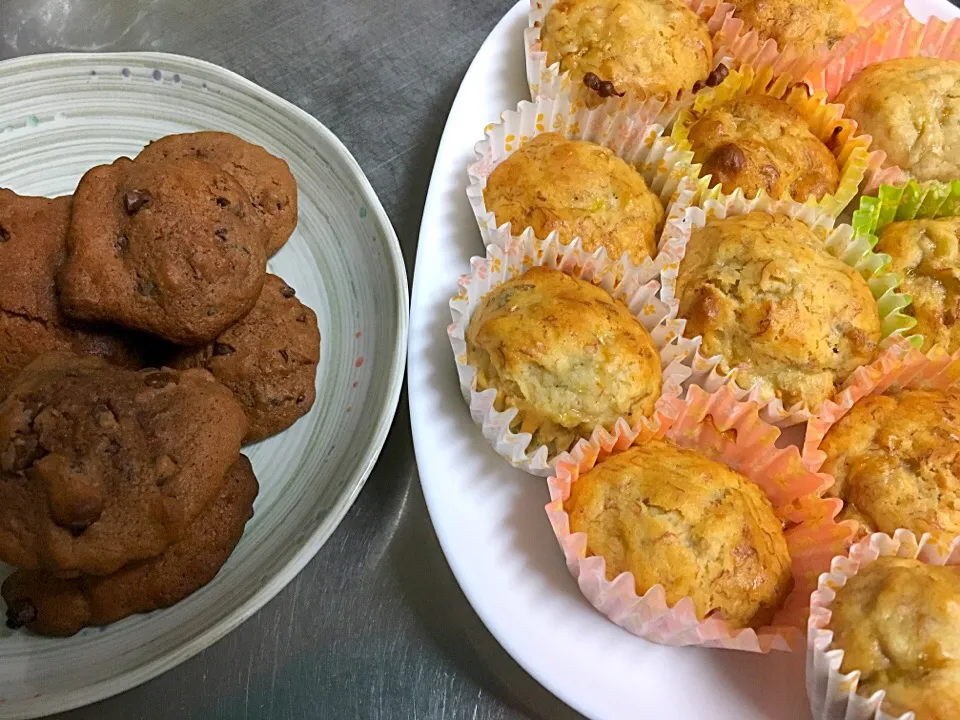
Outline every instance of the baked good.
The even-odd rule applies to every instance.
[[[320,351],[320,336],[315,313],[295,297],[295,291],[279,277],[268,274],[258,302],[247,316],[218,336],[214,342],[200,348],[184,351],[173,363],[178,368],[201,367],[207,369],[222,383],[227,386],[245,409],[249,423],[244,442],[254,442],[282,431],[310,410],[315,399],[315,380]]]
[[[828,431],[819,448],[827,457],[821,471],[835,476],[835,482],[827,493],[844,500],[841,518],[857,520],[866,532],[884,532],[892,535],[897,528],[906,528],[918,535],[927,532],[946,538],[960,533],[960,394],[935,391],[905,390],[898,394],[869,396],[858,401],[848,413]]]
[[[914,331],[923,335],[924,340],[922,350],[926,352],[936,345],[951,353],[960,348],[960,246],[960,217],[947,217],[939,219],[925,219],[890,223],[881,229],[875,251],[891,256],[890,270],[902,275],[903,279],[898,289],[912,297],[912,302],[904,311],[918,320]]]
[[[719,369],[723,374],[737,368],[736,382],[745,389],[758,385],[766,398],[778,397],[788,409],[800,402],[812,409],[830,397],[856,367],[871,362],[881,338],[878,307],[865,280],[852,268],[825,251],[822,242],[806,224],[786,216],[755,212],[744,215],[709,219],[704,227],[693,230],[675,283],[680,317],[686,319],[685,337],[703,336],[700,352],[706,357],[721,355]]]
[[[532,433],[531,448],[546,445],[551,456],[570,449],[579,438],[589,438],[596,426],[612,428],[618,418],[623,417],[633,426],[652,414],[661,392],[661,363],[657,349],[644,326],[632,316],[625,305],[590,283],[544,267],[535,267],[491,290],[474,310],[466,332],[467,362],[477,370],[476,390],[497,389],[496,409],[501,412],[514,407],[519,411],[510,426],[514,432]]]
[[[128,367],[140,367],[141,359],[131,339],[119,333],[71,322],[61,314],[56,289],[55,275],[63,261],[71,203],[69,195],[53,199],[20,196],[9,190],[0,189],[0,345],[0,400],[4,397],[13,378],[36,357],[42,353],[59,350],[101,356],[113,363]]]
[[[773,39],[781,50],[790,44],[800,55],[833,48],[839,42],[857,31],[858,23],[848,0],[731,0],[734,7],[734,17],[741,19],[749,29],[754,29],[763,40]]]
[[[16,571],[2,584],[2,595],[7,605],[7,626],[13,629],[26,626],[29,630],[44,635],[69,636],[88,626],[106,625],[132,615],[172,606],[208,583],[215,577],[238,543],[247,522],[253,515],[253,503],[258,491],[257,479],[247,458],[242,455],[228,470],[218,496],[203,511],[191,525],[184,538],[171,546],[158,557],[128,565],[109,576],[85,576],[64,579],[45,571]]]
[[[25,569],[46,569],[62,573],[111,574],[130,561],[154,557],[182,537],[192,521],[219,492],[225,472],[236,459],[247,426],[243,410],[228,390],[205,371],[146,370],[137,372],[117,368],[100,359],[50,353],[37,359],[20,374],[0,407],[0,561]]]
[[[774,198],[780,198],[786,194],[801,203],[811,196],[819,200],[826,194],[835,192],[839,184],[840,173],[836,159],[830,149],[813,134],[804,118],[786,102],[766,95],[744,95],[710,108],[690,125],[688,137],[694,152],[694,162],[703,164],[702,175],[712,175],[714,184],[721,184],[723,192],[730,194],[739,186],[748,198],[754,198],[761,189]]]
[[[261,226],[246,192],[232,176],[208,162],[187,157],[154,163],[135,163],[123,157],[112,164],[95,167],[84,175],[75,193],[67,246],[68,253],[59,282],[61,302],[67,314],[85,320],[106,321],[155,334],[177,344],[207,343],[249,311],[259,295],[266,269]]]
[[[872,136],[871,149],[881,150],[887,154],[886,164],[898,166],[919,181],[933,180],[948,182],[960,177],[960,61],[925,57],[889,60],[869,65],[854,77],[838,95],[836,101],[845,105],[844,115],[858,122],[860,132]]]
[[[137,158],[138,162],[162,161],[173,158],[191,157],[201,159],[216,165],[234,177],[249,195],[253,208],[263,225],[266,256],[272,256],[286,243],[296,226],[298,217],[298,204],[297,185],[287,163],[264,149],[229,133],[207,131],[165,136],[148,144]]]
[[[657,439],[604,460],[574,482],[564,510],[568,513],[571,533],[586,533],[586,555],[604,557],[607,577],[611,581],[624,572],[633,572],[637,595],[644,595],[653,585],[662,584],[669,607],[690,596],[700,620],[719,612],[733,628],[767,625],[792,587],[791,561],[781,523],[761,489],[740,474],[693,451]]]
[[[881,689],[886,693],[882,707],[887,717],[898,717],[912,710],[917,720],[953,720],[960,717],[960,569],[952,566],[933,566],[911,558],[879,557],[848,579],[845,585],[836,589],[836,597],[832,602],[829,629],[834,633],[830,650],[840,649],[844,652],[840,673],[860,671],[857,693],[867,698]]]
[[[561,72],[570,74],[571,87],[585,87],[588,104],[595,107],[609,97],[626,95],[639,98],[664,95],[672,98],[707,78],[713,66],[713,48],[707,24],[684,4],[676,0],[557,0],[548,11],[542,22],[540,42],[548,66],[559,62]]]
[[[496,167],[488,178],[484,193],[485,206],[495,215],[497,226],[510,222],[513,234],[520,234],[526,227],[532,227],[537,238],[545,238],[551,231],[558,231],[560,241],[567,244],[579,237],[585,250],[592,252],[603,246],[613,260],[619,260],[625,251],[636,264],[656,255],[659,238],[664,222],[664,209],[658,196],[651,192],[638,172],[607,148],[590,142],[569,140],[556,133],[545,133],[532,138]]]

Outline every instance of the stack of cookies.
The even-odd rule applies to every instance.
[[[148,145],[134,160],[126,158],[87,171],[72,197],[34,199],[0,189],[0,448],[0,560],[18,568],[2,585],[9,627],[61,636],[175,603],[211,581],[234,549],[252,512],[259,484],[240,446],[282,432],[313,407],[320,342],[316,316],[283,280],[266,272],[266,261],[288,240],[297,222],[297,185],[285,161],[228,133],[205,132],[165,137]]]

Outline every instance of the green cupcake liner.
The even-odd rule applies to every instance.
[[[931,219],[960,215],[960,179],[945,183],[932,181],[920,183],[912,179],[902,186],[880,185],[876,196],[862,196],[859,208],[853,214],[851,224],[854,230],[854,239],[850,248],[873,248],[877,244],[879,231],[891,222],[919,219]],[[880,306],[881,316],[889,326],[889,334],[900,334],[918,349],[923,345],[923,335],[907,333],[916,326],[916,320],[905,312],[912,301],[911,296],[896,291],[903,279],[898,273],[883,271],[890,261],[890,257],[880,253],[873,253],[871,258],[866,257],[862,273],[872,271],[871,275],[865,275]],[[875,268],[869,267],[882,258],[882,264]],[[883,302],[892,313],[885,316]]]

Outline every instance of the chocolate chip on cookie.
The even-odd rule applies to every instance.
[[[50,353],[37,359],[18,376],[0,407],[0,560],[24,569],[43,569],[58,573],[111,574],[132,561],[155,557],[181,538],[195,518],[218,493],[226,470],[235,461],[247,425],[244,413],[228,389],[203,370],[131,371],[117,368],[100,359]]]
[[[263,227],[247,193],[232,176],[216,165],[192,157],[141,163],[122,158],[112,164],[95,167],[84,175],[74,196],[65,265],[59,279],[61,302],[67,314],[80,319],[111,322],[153,334],[177,344],[207,343],[249,311],[259,295],[265,271]]]
[[[184,157],[194,157],[214,164],[231,174],[250,195],[254,208],[265,228],[265,247],[268,257],[278,251],[287,241],[297,224],[297,184],[286,162],[268,153],[264,148],[247,142],[231,134],[219,132],[200,132],[166,136],[149,144],[138,156],[137,162],[149,162]]]
[[[247,316],[219,336],[215,342],[201,348],[186,351],[172,363],[178,368],[204,367],[231,390],[244,408],[250,423],[244,443],[255,442],[286,429],[311,409],[315,398],[315,379],[320,353],[320,336],[315,313],[296,299],[293,289],[278,277],[268,275],[258,302]]]
[[[84,325],[69,321],[61,312],[56,291],[56,275],[63,261],[71,203],[69,196],[52,199],[22,196],[0,188],[0,400],[5,396],[9,384],[20,371],[41,353],[53,351],[72,351],[80,354],[99,355],[116,364],[128,367],[139,367],[142,360],[129,334]]]
[[[168,607],[182,600],[212,580],[236,546],[252,513],[254,500],[258,491],[258,483],[248,459],[242,455],[228,470],[218,497],[207,506],[191,525],[183,539],[172,545],[158,557],[131,564],[108,576],[86,576],[64,579],[46,571],[16,571],[2,584],[2,596],[7,604],[7,626],[14,629],[24,627],[41,635],[70,636],[84,627],[109,624],[131,615]]]

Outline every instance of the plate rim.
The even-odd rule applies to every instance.
[[[424,475],[420,468],[429,464],[420,460],[431,452],[421,431],[421,422],[416,413],[417,402],[408,372],[407,384],[409,413],[419,479],[433,527],[447,563],[465,597],[488,631],[519,666],[558,699],[584,716],[591,717],[588,707],[577,695],[553,680],[529,655],[518,651],[513,641],[478,598],[469,583],[464,581],[465,569],[451,557],[452,542],[445,529],[436,521],[435,516],[441,512],[429,481],[424,482]],[[450,120],[463,93],[468,92],[470,86],[484,79],[478,60],[490,46],[500,42],[499,36],[506,32],[506,27],[516,21],[515,14],[529,5],[528,0],[519,0],[508,8],[480,45],[459,85],[446,117],[428,187],[418,239],[417,253],[414,268],[411,314],[412,319],[433,309],[421,296],[427,293],[419,270],[421,257],[428,253],[424,239],[430,232],[428,228],[438,211],[427,212],[434,205],[442,212],[448,208],[441,197],[452,189],[444,182],[439,162],[447,145],[456,143]],[[910,11],[918,4],[922,4],[924,13],[933,16],[960,17],[960,5],[955,5],[949,0],[905,0]],[[408,342],[408,368],[413,367],[418,359],[415,354],[424,351],[416,339],[410,338]],[[478,122],[475,140],[482,140],[483,128]],[[482,442],[478,428],[474,442]],[[421,345],[427,346],[430,340],[426,337]],[[462,178],[466,178],[466,166],[462,170]],[[514,42],[521,43],[523,38],[517,37]],[[529,100],[526,95],[518,101]],[[463,149],[472,150],[473,144]]]
[[[373,215],[384,239],[393,276],[397,282],[396,312],[385,321],[396,323],[397,341],[392,348],[388,384],[371,443],[364,450],[348,485],[349,489],[333,506],[324,523],[314,529],[291,559],[273,573],[271,578],[235,610],[176,648],[159,657],[82,688],[65,693],[46,695],[39,699],[0,705],[0,719],[34,717],[67,711],[95,703],[134,688],[181,664],[222,639],[266,605],[295,578],[316,555],[339,526],[357,498],[380,456],[396,417],[406,368],[409,322],[409,280],[397,234],[378,196],[361,167],[344,143],[318,119],[293,103],[235,72],[218,64],[182,54],[150,51],[90,52],[67,52],[30,54],[0,61],[0,74],[38,69],[48,66],[77,65],[89,66],[99,62],[145,64],[151,61],[178,65],[187,75],[192,68],[219,76],[226,83],[234,84],[261,100],[303,121],[316,132],[344,164],[346,171],[358,185],[369,213]],[[38,705],[25,715],[18,709],[30,704]]]

